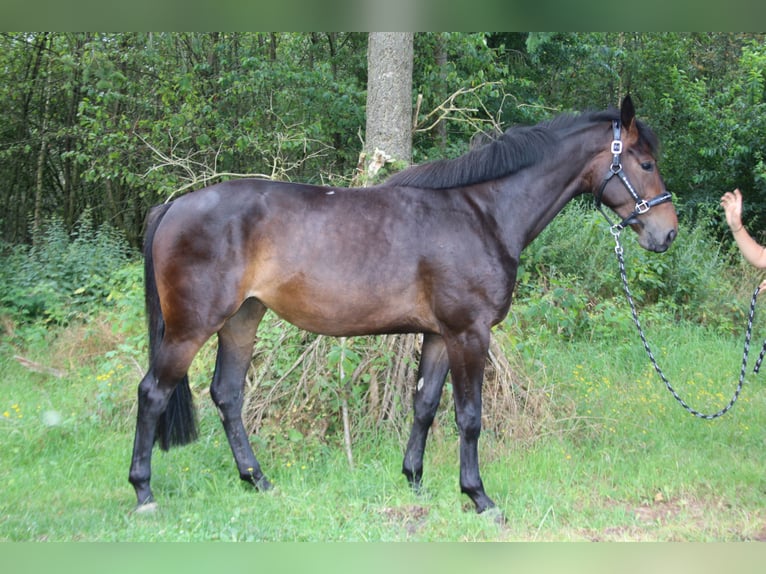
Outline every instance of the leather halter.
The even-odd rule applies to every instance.
[[[621,128],[619,120],[612,120],[613,138],[611,144],[612,162],[608,172],[604,178],[595,197],[595,207],[600,210],[613,229],[619,232],[629,225],[637,222],[638,216],[645,214],[653,207],[672,200],[672,194],[667,191],[649,200],[642,199],[637,193],[629,181],[622,167],[621,156],[623,149],[621,138]],[[634,210],[619,223],[614,225],[603,208],[602,197],[608,183],[614,176],[618,177],[636,203]]]

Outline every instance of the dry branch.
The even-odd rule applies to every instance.
[[[287,125],[279,119],[282,129],[274,132],[274,149],[269,153],[265,151],[272,173],[239,173],[218,171],[218,161],[223,145],[219,145],[217,149],[210,148],[182,151],[183,144],[189,141],[189,136],[176,141],[172,133],[168,133],[169,149],[164,151],[140,135],[136,135],[156,158],[156,163],[141,176],[146,179],[152,172],[163,170],[172,170],[178,173],[180,179],[183,183],[170,194],[166,201],[190,189],[200,188],[225,178],[255,178],[273,180],[289,180],[289,174],[302,166],[305,162],[322,156],[331,151],[332,147],[318,140],[306,137],[300,130],[300,124]],[[293,159],[287,152],[288,148],[302,148],[302,156]],[[317,148],[312,152],[311,147]]]
[[[64,377],[66,373],[61,370],[43,365],[20,356],[16,355],[14,359],[25,368],[31,371],[49,375],[59,378]]]
[[[276,376],[271,352],[261,351],[254,358],[244,409],[245,423],[250,432],[256,432],[267,422],[273,428],[302,428],[322,438],[329,422],[336,416],[340,427],[354,436],[360,430],[383,426],[398,433],[404,445],[412,418],[412,403],[422,340],[420,335],[389,335],[381,337],[358,337],[353,348],[359,359],[347,385],[361,384],[361,375],[366,375],[367,388],[361,401],[357,400],[347,406],[350,423],[341,419],[346,414],[323,403],[319,385],[337,380],[337,370],[329,367],[327,357],[336,342],[335,338],[318,336],[309,343],[289,367]],[[504,333],[493,333],[485,374],[483,427],[499,436],[510,437],[514,440],[531,441],[542,435],[553,422],[549,398],[543,386],[526,377],[522,364],[516,364],[506,355]],[[451,392],[446,388],[439,410],[441,423],[452,418]],[[339,383],[335,392],[338,398],[345,389]],[[351,440],[347,434],[343,439],[348,450]],[[318,413],[325,413],[320,424]],[[261,384],[265,381],[274,381],[265,386]],[[284,342],[280,338],[277,348]]]
[[[497,116],[493,116],[487,109],[478,94],[480,90],[493,86],[500,86],[501,82],[485,82],[470,88],[460,88],[444,100],[441,104],[418,121],[417,117],[422,103],[422,96],[418,97],[415,119],[413,123],[415,132],[426,132],[432,130],[441,122],[446,120],[466,123],[477,128],[478,131],[485,131],[485,126],[489,123],[491,134],[501,131],[498,119],[500,111],[497,112]],[[459,105],[457,100],[468,96],[472,97],[476,103],[475,107]],[[476,116],[481,112],[482,117]]]
[[[175,153],[181,143],[190,138],[185,138],[175,143],[170,133],[170,149],[168,153],[163,152],[140,135],[137,137],[149,148],[159,161],[145,172],[142,177],[147,178],[151,172],[170,168],[179,170],[186,175],[181,176],[181,180],[186,182],[172,192],[166,201],[170,201],[174,196],[182,193],[189,189],[203,187],[213,181],[226,177],[242,178],[249,177],[265,179],[271,179],[269,175],[258,173],[241,173],[221,172],[217,171],[217,162],[221,150],[220,146],[215,152],[212,166],[208,165],[206,159],[209,154],[209,150],[188,151],[185,156],[180,156]],[[206,158],[200,161],[196,158],[201,157]]]

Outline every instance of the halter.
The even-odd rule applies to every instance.
[[[621,156],[623,149],[621,138],[621,128],[619,120],[612,120],[613,138],[611,144],[612,162],[608,172],[602,182],[595,199],[595,206],[604,216],[612,228],[612,233],[618,233],[631,224],[636,223],[638,216],[646,213],[653,207],[672,200],[672,194],[667,191],[649,200],[642,199],[637,193],[629,181],[622,167]],[[636,203],[634,210],[619,223],[614,225],[602,206],[602,197],[608,183],[615,175],[620,179]]]

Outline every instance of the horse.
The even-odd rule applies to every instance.
[[[534,126],[513,127],[494,140],[457,157],[412,166],[369,188],[344,188],[255,179],[230,180],[197,190],[150,209],[145,236],[145,294],[149,339],[149,367],[139,384],[136,429],[129,475],[140,511],[157,507],[150,485],[152,452],[155,441],[164,450],[196,439],[196,418],[187,373],[195,354],[216,333],[219,345],[209,394],[218,410],[241,479],[263,491],[272,487],[254,454],[241,416],[245,381],[258,326],[267,309],[305,331],[336,337],[419,332],[423,338],[414,393],[414,416],[401,470],[414,490],[421,489],[424,451],[448,371],[452,379],[456,425],[459,432],[459,486],[480,513],[496,506],[485,491],[479,470],[478,445],[481,429],[482,385],[491,329],[509,313],[521,252],[574,196],[592,193],[600,210],[605,205],[622,219],[614,228],[632,228],[641,247],[659,253],[666,251],[678,233],[677,215],[656,163],[659,138],[637,117],[629,94],[618,108],[561,115]]]

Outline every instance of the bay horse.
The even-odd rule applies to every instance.
[[[194,356],[211,336],[218,335],[217,359],[209,393],[219,412],[241,479],[264,491],[271,486],[253,453],[241,416],[245,380],[259,323],[267,309],[304,330],[335,337],[399,333],[424,334],[414,397],[414,418],[401,469],[414,489],[421,487],[425,444],[447,374],[451,373],[459,440],[460,488],[480,512],[495,506],[485,490],[479,473],[478,442],[481,428],[482,384],[491,328],[504,319],[510,307],[521,252],[574,196],[589,193],[623,219],[616,226],[633,228],[643,249],[664,253],[677,235],[677,215],[656,164],[658,141],[651,129],[635,118],[633,101],[627,95],[618,109],[563,115],[535,126],[510,128],[502,136],[455,159],[440,160],[405,169],[374,187],[354,189],[252,179],[229,180],[190,193],[150,210],[145,238],[145,292],[150,344],[149,367],[138,388],[137,422],[129,478],[137,497],[137,511],[156,507],[150,485],[152,449],[156,440],[162,449],[196,439],[196,422],[187,373]]]

